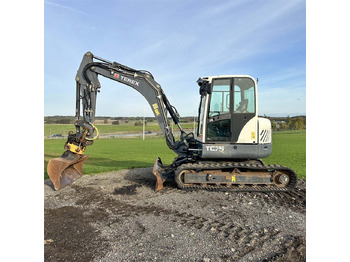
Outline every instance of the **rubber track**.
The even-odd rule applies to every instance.
[[[186,190],[201,190],[218,191],[253,192],[284,192],[292,190],[296,186],[297,182],[297,176],[295,172],[291,169],[280,165],[266,165],[262,164],[262,161],[254,161],[253,163],[247,162],[209,162],[187,163],[182,165],[176,170],[175,175],[175,180],[179,188]],[[242,169],[246,169],[260,171],[286,171],[290,174],[291,178],[290,182],[287,187],[283,188],[278,187],[273,185],[259,186],[255,185],[250,186],[246,185],[242,186],[234,185],[230,186],[222,185],[210,185],[210,184],[203,186],[199,184],[195,185],[187,185],[182,182],[179,178],[179,174],[184,170],[196,170],[200,171],[207,170],[212,170],[235,169],[233,168]]]

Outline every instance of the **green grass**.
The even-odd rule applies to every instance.
[[[124,169],[144,167],[152,167],[157,156],[161,157],[163,164],[170,164],[177,155],[167,147],[164,138],[147,138],[146,140],[136,139],[100,139],[95,141],[93,145],[88,147],[85,152],[90,157],[85,161],[84,168],[84,174],[92,174]],[[268,164],[278,164],[286,166],[293,169],[297,173],[299,178],[306,179],[306,130],[302,131],[297,131],[275,132],[273,135],[273,154],[263,161]],[[59,157],[64,151],[63,147],[66,140],[61,139],[59,140],[44,140],[44,162],[45,169],[44,174],[45,178],[48,178],[46,171],[47,162],[52,158]]]
[[[173,151],[168,148],[164,139],[156,138],[150,138],[145,140],[135,139],[100,139],[95,141],[93,145],[88,147],[85,152],[89,157],[84,164],[84,174],[92,174],[117,170],[144,167],[151,167],[158,156],[161,157],[163,164],[171,164],[176,155]],[[51,158],[59,157],[64,151],[64,140],[44,140],[44,151],[45,179],[48,178],[46,167]]]
[[[299,178],[306,179],[306,130],[299,131],[282,131],[273,133],[273,145],[272,154],[267,158],[262,160],[267,164],[277,164],[281,165],[286,166],[293,169],[297,173]]]

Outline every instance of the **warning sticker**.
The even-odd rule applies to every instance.
[[[251,139],[255,139],[255,132],[253,132],[255,131],[251,132]]]

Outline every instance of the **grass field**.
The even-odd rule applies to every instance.
[[[272,154],[268,158],[262,159],[267,164],[277,164],[281,165],[286,166],[293,169],[297,173],[299,178],[306,179],[306,130],[299,131],[282,131],[273,133],[273,147]]]
[[[164,138],[149,138],[145,140],[137,139],[100,139],[94,142],[94,145],[88,147],[85,153],[90,157],[84,162],[84,174],[92,174],[117,170],[142,167],[152,167],[157,156],[161,157],[163,164],[170,164],[176,155],[166,145]],[[280,164],[292,168],[297,173],[299,178],[306,179],[306,130],[296,131],[275,132],[273,135],[273,154],[263,161],[268,164]],[[52,158],[59,157],[64,151],[63,147],[65,142],[63,139],[51,140],[44,140],[44,165],[45,169],[44,174],[45,179],[48,178],[46,170],[47,163]],[[55,134],[61,127],[66,125],[57,125]],[[48,127],[52,125],[45,125],[45,130]]]
[[[91,174],[124,169],[153,166],[156,157],[160,156],[164,164],[170,164],[176,155],[173,151],[168,148],[164,139],[156,138],[151,138],[146,140],[136,139],[100,139],[94,142],[94,144],[86,149],[85,153],[89,155],[89,158],[85,161],[84,168],[84,174]],[[48,178],[46,171],[47,162],[52,158],[59,157],[64,151],[63,147],[65,142],[64,140],[45,140],[44,143],[45,178]]]

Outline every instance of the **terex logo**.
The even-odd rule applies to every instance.
[[[224,152],[225,148],[224,150],[224,146],[206,146],[206,150],[209,151],[220,152]]]
[[[135,80],[131,79],[121,75],[120,78],[122,80],[126,82],[130,83],[134,85],[139,86],[139,82]]]

